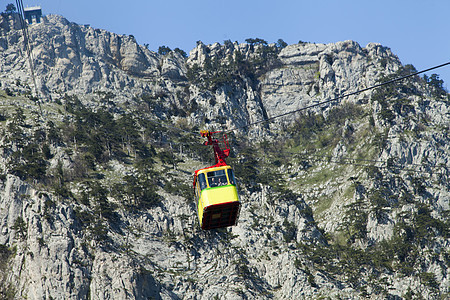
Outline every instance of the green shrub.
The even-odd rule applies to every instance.
[[[427,84],[430,88],[433,96],[438,99],[448,95],[443,85],[444,81],[440,79],[438,74],[433,74],[429,77],[425,74],[423,78]]]
[[[439,289],[439,284],[434,273],[428,272],[421,272],[423,273],[419,273],[419,277],[421,280],[422,284],[431,287],[435,289]]]
[[[297,228],[294,223],[287,221],[287,219],[285,219],[283,223],[283,238],[286,243],[289,243],[294,240],[296,236]]]
[[[162,45],[164,46],[160,46],[158,49],[158,54],[162,55],[166,55],[171,52],[171,49],[169,47]]]
[[[20,239],[25,239],[27,235],[27,225],[23,219],[22,217],[17,217],[14,222],[12,229],[15,230]]]
[[[172,194],[180,196],[185,198],[188,202],[192,200],[194,195],[194,191],[192,185],[181,182],[179,180],[173,179],[169,179],[171,180],[167,180],[164,186],[164,190]],[[175,184],[171,183],[174,182]]]

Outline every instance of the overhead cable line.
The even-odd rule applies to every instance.
[[[432,67],[416,72],[390,80],[353,92],[346,94],[341,95],[332,99],[327,100],[294,110],[274,116],[258,121],[241,126],[228,130],[217,131],[217,133],[222,133],[229,134],[236,130],[249,127],[261,123],[270,122],[275,119],[312,108],[326,104],[347,97],[361,93],[370,90],[396,82],[433,70],[449,65],[450,65],[450,61],[442,64]],[[191,134],[195,133],[179,128],[170,126],[171,125],[165,125],[166,127],[170,127],[174,129],[180,130],[186,133]],[[388,162],[380,161],[370,161],[370,162],[386,164]],[[409,164],[409,165],[418,167],[420,165],[414,164]],[[428,166],[434,168],[442,168],[439,166]],[[355,161],[354,159],[351,160]]]
[[[294,110],[290,111],[274,116],[266,118],[266,119],[254,122],[241,126],[222,132],[226,133],[230,133],[236,130],[245,128],[262,123],[274,121],[272,120],[289,115],[295,113],[316,107],[347,97],[351,96],[370,90],[402,80],[436,69],[449,65],[450,65],[450,62],[448,62],[443,64],[439,65],[407,75],[397,78],[380,83],[373,86],[369,87],[346,94],[341,95],[337,97],[324,101],[320,102],[307,106]]]
[[[321,162],[325,162],[346,165],[351,165],[363,167],[372,167],[388,169],[394,169],[414,172],[421,173],[428,173],[432,174],[432,171],[418,170],[418,168],[441,169],[448,170],[448,167],[444,165],[418,164],[412,163],[398,163],[394,161],[391,162],[389,161],[362,159],[343,157],[335,157],[327,155],[309,154],[308,153],[304,154],[300,153],[288,152],[289,154],[293,154],[299,159]],[[376,164],[382,164],[380,165],[374,165]]]
[[[34,58],[33,58],[29,39],[29,35],[27,23],[25,22],[25,18],[23,5],[23,1],[21,0],[16,0],[16,3],[19,14],[19,20],[21,25],[22,33],[23,33],[25,46],[28,57],[29,67],[30,65],[31,74],[34,86],[34,90],[37,100],[41,115],[43,115],[41,105],[38,96],[38,92],[35,75],[34,70],[34,62],[33,64]]]
[[[407,75],[383,82],[370,87],[369,87],[346,94],[324,101],[310,105],[305,107],[267,118],[267,119],[262,120],[251,123],[228,130],[221,131],[217,131],[217,134],[221,132],[227,134],[231,133],[236,130],[252,126],[261,123],[270,122],[275,119],[278,118],[319,106],[347,97],[354,95],[399,81],[436,69],[449,65],[450,65],[450,61],[446,63],[442,64],[429,68]],[[148,121],[161,125],[167,128],[171,128],[180,131],[182,131],[188,134],[194,134],[193,132],[182,129],[182,128],[171,126],[167,124],[162,125],[162,124],[154,120],[149,119]],[[388,162],[382,161],[375,161],[367,160],[367,162],[386,164]],[[407,164],[409,165],[418,167],[418,164]],[[428,166],[434,168],[440,168],[440,166]],[[168,143],[160,141],[161,144]],[[330,156],[326,159],[332,159]],[[356,161],[354,158],[350,160]]]
[[[334,157],[330,155],[323,155],[312,153],[308,153],[302,154],[304,153],[299,153],[289,152],[289,153],[297,155],[303,157],[305,156],[318,157],[329,159],[347,160],[352,161],[371,162],[373,163],[390,164],[386,161],[381,160],[361,159],[356,158],[340,157]],[[397,165],[407,165],[417,167],[428,166],[426,167],[439,168],[445,167],[447,166],[432,165],[428,165],[413,163],[408,163],[400,164],[394,163]]]

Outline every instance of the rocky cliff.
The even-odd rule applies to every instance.
[[[417,299],[445,299],[449,293],[449,157],[449,97],[438,82],[418,76],[257,126],[243,127],[247,124],[349,93],[414,71],[414,66],[404,66],[388,48],[371,43],[364,48],[351,40],[327,45],[303,43],[282,47],[259,40],[246,44],[231,43],[204,45],[200,41],[187,58],[174,50],[162,56],[136,43],[135,38],[75,24],[59,16],[46,16],[41,23],[28,27],[38,92],[34,95],[24,43],[17,16],[1,16],[0,21],[0,123],[1,127],[0,240],[1,297],[9,299],[262,299],[360,298]],[[204,232],[199,228],[191,189],[192,171],[210,164],[210,149],[205,149],[194,132],[198,129],[237,129],[230,135],[233,153],[229,160],[238,176],[242,206],[238,226]]]

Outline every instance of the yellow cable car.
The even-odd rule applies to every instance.
[[[225,148],[220,148],[218,141],[211,136],[214,132],[202,131],[202,136],[208,137],[208,142],[204,143],[207,145],[212,145],[214,149],[216,161],[216,165],[195,171],[194,176],[194,185],[195,195],[200,225],[203,230],[232,226],[236,224],[239,215],[240,203],[237,189],[236,182],[232,168],[226,164],[225,159],[229,153],[229,147],[224,134],[224,142]]]

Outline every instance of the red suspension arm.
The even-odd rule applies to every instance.
[[[217,139],[213,138],[213,134],[218,133],[220,132],[212,132],[204,130],[200,131],[202,137],[207,137],[208,141],[203,144],[208,145],[212,145],[213,147],[215,159],[216,166],[220,166],[227,165],[225,159],[229,156],[230,150],[227,139],[227,135],[224,135],[223,142],[224,146],[221,148]]]

